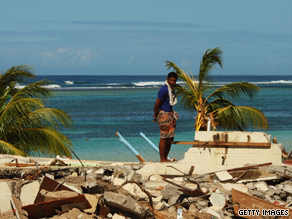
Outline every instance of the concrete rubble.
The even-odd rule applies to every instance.
[[[280,206],[286,209],[292,209],[292,165],[274,165],[267,163],[260,165],[246,165],[241,168],[222,170],[215,172],[202,174],[177,172],[177,175],[154,175],[144,174],[139,171],[145,165],[141,163],[127,163],[97,162],[82,166],[66,161],[63,161],[65,166],[59,166],[60,162],[49,162],[39,161],[33,160],[39,165],[19,167],[2,165],[0,172],[0,184],[1,218],[38,218],[39,211],[42,207],[47,210],[41,210],[42,218],[110,218],[114,219],[125,218],[178,218],[181,213],[183,218],[233,218],[239,213],[234,211],[233,195],[234,191],[239,191],[270,203],[276,206]],[[33,163],[32,160],[19,159],[18,163]],[[173,163],[168,163],[169,168],[175,167]]]

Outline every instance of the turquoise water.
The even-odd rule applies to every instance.
[[[111,76],[110,81],[106,81],[105,79],[98,76],[79,76],[75,78],[72,76],[62,76],[65,78],[60,78],[56,76],[51,76],[61,88],[53,90],[54,97],[48,100],[48,106],[65,110],[71,116],[73,123],[73,128],[63,131],[72,141],[75,147],[73,149],[81,159],[127,161],[137,161],[136,157],[120,142],[115,134],[118,131],[146,160],[159,161],[159,156],[139,134],[141,131],[154,143],[158,146],[159,138],[159,129],[156,123],[152,122],[153,106],[156,99],[159,87],[163,84],[164,76],[147,77],[143,76],[132,76],[128,78],[120,76]],[[276,76],[272,78],[262,76],[260,77],[243,76],[239,77],[217,77],[218,85],[242,79],[245,81],[255,82],[262,88],[255,99],[252,101],[244,99],[237,103],[240,105],[249,105],[261,109],[265,114],[269,121],[270,129],[265,131],[278,139],[278,142],[282,143],[288,152],[292,149],[292,76]],[[193,128],[195,114],[183,110],[178,104],[174,108],[180,114],[180,119],[177,124],[177,130],[175,140],[182,141],[192,141],[195,133]],[[179,159],[183,158],[184,154],[190,146],[186,145],[173,145],[171,151],[170,156]],[[72,81],[73,85],[63,84],[66,79]],[[248,131],[255,131],[251,129]]]

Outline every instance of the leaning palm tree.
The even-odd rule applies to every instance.
[[[219,47],[212,49],[208,49],[203,56],[200,66],[197,80],[194,76],[187,74],[174,63],[166,60],[166,65],[168,69],[173,68],[178,75],[178,77],[184,82],[184,86],[176,86],[177,95],[181,97],[181,101],[185,109],[196,111],[195,131],[203,131],[207,130],[208,121],[210,121],[214,130],[216,126],[228,130],[238,130],[242,131],[250,126],[253,126],[257,128],[268,128],[268,121],[262,112],[258,109],[248,106],[236,106],[230,99],[236,99],[242,96],[247,96],[252,99],[259,89],[259,87],[251,83],[243,82],[230,83],[216,89],[210,83],[210,79],[209,75],[211,71],[217,64],[222,68],[222,51]]]
[[[34,76],[30,71],[30,67],[26,66],[16,66],[11,68],[3,74],[0,74],[0,153],[5,153],[23,155],[40,154],[52,156],[57,154],[62,155],[71,156],[71,151],[70,149],[72,145],[71,141],[58,130],[60,126],[69,127],[71,123],[69,116],[64,111],[52,108],[46,108],[44,104],[44,97],[48,97],[52,94],[44,87],[48,82],[44,80],[31,83],[22,88],[18,88],[17,84],[21,82],[26,78],[33,78]]]

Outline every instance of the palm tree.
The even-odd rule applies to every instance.
[[[243,82],[230,83],[216,89],[210,85],[210,79],[209,75],[211,71],[217,64],[222,68],[222,52],[220,48],[216,47],[217,48],[206,50],[205,54],[203,55],[199,70],[198,79],[195,79],[194,77],[187,74],[174,63],[166,60],[166,65],[168,69],[173,68],[178,75],[179,78],[184,82],[184,86],[177,86],[176,89],[177,95],[181,97],[181,101],[185,109],[192,111],[196,111],[197,114],[195,118],[195,131],[206,131],[208,122],[210,120],[214,130],[216,130],[216,126],[229,130],[238,130],[242,131],[252,125],[257,128],[268,128],[268,121],[262,112],[258,109],[248,106],[236,106],[229,98],[236,99],[242,96],[248,96],[251,100],[260,88],[254,84]]]
[[[34,78],[30,67],[22,65],[23,66],[15,66],[6,71],[4,74],[0,74],[0,153],[6,153],[22,155],[40,154],[52,156],[57,154],[62,155],[71,156],[71,141],[58,130],[60,126],[67,127],[71,126],[71,121],[69,117],[64,111],[52,108],[46,108],[44,104],[44,97],[48,97],[52,94],[43,86],[49,82],[44,80],[31,83],[22,88],[18,88],[18,83],[22,82],[26,78]]]

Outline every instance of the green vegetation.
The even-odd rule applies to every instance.
[[[185,109],[196,112],[195,123],[195,131],[206,131],[209,118],[214,131],[216,130],[216,126],[225,130],[238,130],[242,131],[250,126],[253,126],[257,128],[268,128],[268,121],[262,112],[258,109],[247,106],[236,106],[230,99],[236,99],[247,95],[251,100],[260,88],[253,84],[245,82],[230,83],[216,89],[210,85],[210,79],[209,75],[211,71],[217,64],[222,68],[222,51],[219,47],[212,49],[207,49],[201,60],[198,76],[198,80],[191,75],[187,74],[174,63],[166,60],[166,65],[169,69],[172,68],[178,75],[180,79],[184,82],[184,86],[176,86],[177,95],[181,97],[181,101]]]
[[[52,94],[43,86],[49,83],[47,81],[43,80],[31,83],[21,88],[16,87],[26,78],[32,78],[36,77],[31,72],[31,68],[28,66],[21,65],[23,66],[15,66],[0,75],[0,153],[9,154],[27,155],[36,154],[40,155],[40,154],[52,156],[57,154],[62,155],[71,156],[71,152],[70,148],[72,145],[71,141],[58,130],[59,126],[68,127],[71,125],[71,121],[69,117],[64,111],[52,108],[45,108],[44,100]]]

